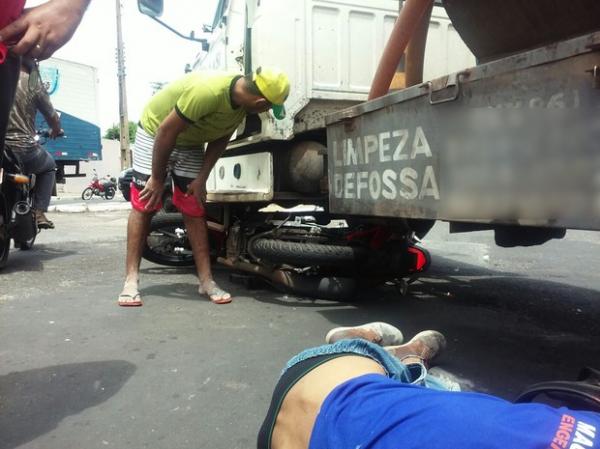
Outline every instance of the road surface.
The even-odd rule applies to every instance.
[[[232,305],[216,306],[198,295],[192,270],[168,268],[142,262],[143,309],[124,309],[116,306],[124,269],[126,211],[98,214],[53,214],[57,230],[42,232],[33,251],[11,253],[8,267],[0,276],[0,449],[24,448],[31,449],[165,448],[253,449],[257,430],[269,403],[271,390],[285,361],[303,348],[321,344],[329,328],[383,319],[400,327],[408,337],[425,328],[439,329],[446,335],[450,346],[439,362],[442,368],[458,377],[467,388],[493,393],[511,399],[528,384],[548,379],[573,378],[586,363],[600,365],[600,280],[596,274],[600,263],[600,234],[571,231],[566,239],[527,249],[502,249],[494,246],[491,232],[448,236],[446,224],[438,224],[424,242],[434,257],[429,274],[411,287],[405,298],[389,286],[361,293],[358,301],[347,303],[301,298],[266,287],[252,290],[230,281],[227,269],[217,268],[217,280],[236,296]]]

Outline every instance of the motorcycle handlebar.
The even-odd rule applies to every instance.
[[[39,136],[43,138],[49,138],[51,137],[51,133],[50,130],[46,129],[42,130],[39,130],[35,133]],[[66,138],[66,136],[63,129],[61,132],[56,136]]]

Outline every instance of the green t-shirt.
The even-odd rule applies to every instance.
[[[163,89],[154,95],[144,109],[140,121],[145,131],[151,135],[155,136],[159,126],[174,108],[179,116],[189,124],[188,128],[179,135],[176,141],[177,146],[196,146],[216,140],[233,132],[243,120],[246,114],[245,110],[240,107],[233,108],[230,94],[232,86],[240,76],[221,72],[192,72],[180,79],[169,84]]]

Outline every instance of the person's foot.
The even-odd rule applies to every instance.
[[[118,305],[124,307],[138,307],[143,305],[142,299],[138,289],[138,284],[132,282],[130,283],[126,283],[123,289],[118,298]]]
[[[419,359],[428,364],[438,356],[440,352],[444,350],[446,346],[446,339],[440,332],[433,330],[429,330],[418,333],[408,343],[398,346],[389,346],[384,349],[402,361],[414,358]]]
[[[397,328],[387,323],[381,322],[374,322],[352,327],[340,327],[332,329],[326,336],[326,343],[331,344],[343,339],[353,339],[357,338],[366,340],[379,345],[383,346],[400,345],[403,341],[403,336],[401,331]]]
[[[226,304],[231,303],[232,299],[231,294],[222,289],[218,286],[214,280],[208,280],[200,283],[199,290],[199,294],[208,296],[211,301],[216,304]]]
[[[45,213],[43,211],[39,210],[35,210],[35,217],[38,229],[54,229],[55,227],[54,223],[46,217]]]

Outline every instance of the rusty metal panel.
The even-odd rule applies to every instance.
[[[598,87],[600,56],[596,49],[600,40],[600,34],[593,34],[490,63],[344,110],[328,118],[328,149],[330,208],[333,213],[387,217],[424,218],[589,229],[600,229],[600,91]]]

